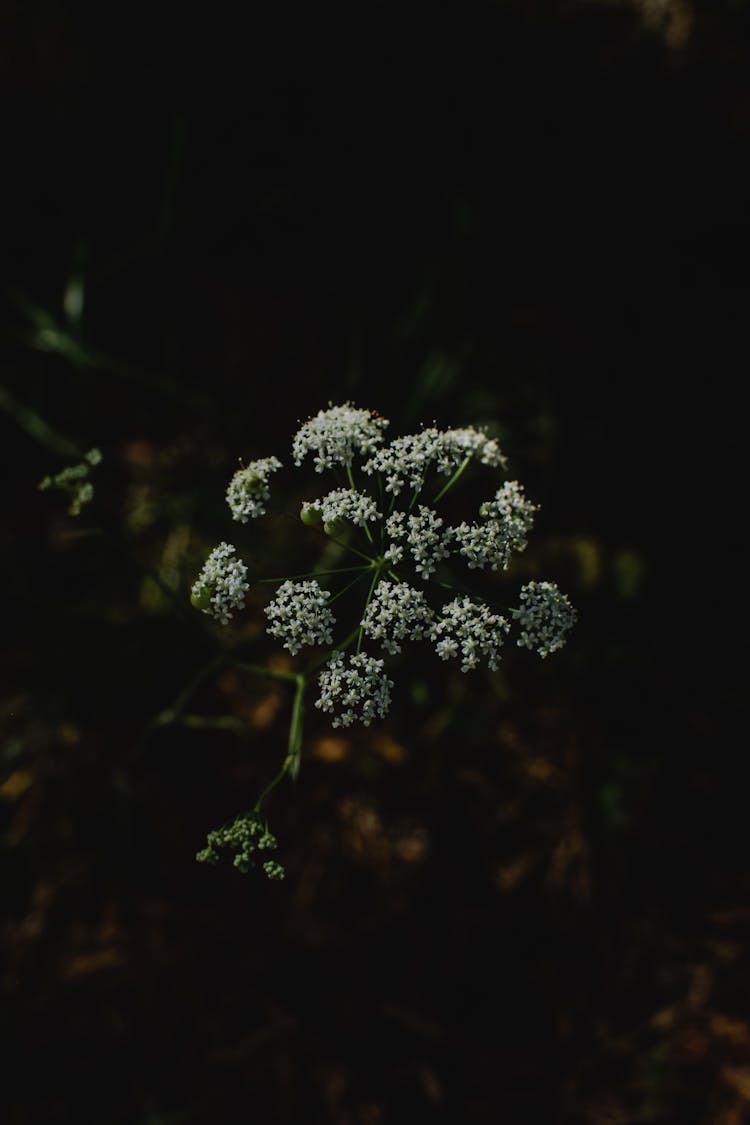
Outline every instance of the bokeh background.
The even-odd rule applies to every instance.
[[[474,4],[436,14],[357,7],[347,16],[274,10],[178,12],[140,3],[92,6],[38,0],[4,6],[1,63],[5,201],[0,427],[6,514],[0,525],[5,611],[0,633],[3,1117],[9,1124],[198,1125],[227,1120],[382,1125],[393,1122],[738,1123],[749,1119],[750,1075],[746,734],[743,456],[746,434],[750,6],[740,0]],[[383,412],[397,434],[427,423],[493,426],[540,513],[530,548],[510,577],[555,579],[578,606],[581,620],[565,651],[544,662],[510,651],[501,673],[465,675],[418,652],[397,664],[395,707],[378,727],[335,734],[314,709],[307,717],[300,781],[276,792],[268,809],[288,878],[280,884],[193,862],[207,831],[250,806],[283,755],[291,700],[286,688],[226,670],[203,675],[189,703],[204,726],[154,722],[211,663],[227,635],[259,664],[273,655],[255,592],[244,620],[223,635],[189,608],[189,587],[210,548],[228,537],[255,567],[296,560],[311,544],[289,520],[232,525],[222,495],[239,457],[288,456],[298,419],[345,399]],[[77,518],[39,480],[99,446],[94,499]],[[292,473],[278,479],[281,504],[297,503]]]

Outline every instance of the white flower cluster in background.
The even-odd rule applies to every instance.
[[[564,644],[568,633],[577,620],[577,613],[567,597],[560,591],[555,583],[532,581],[522,588],[520,594],[521,606],[513,611],[513,616],[520,624],[522,632],[517,642],[519,646],[534,650],[543,658],[560,649]]]
[[[315,453],[314,462],[316,471],[320,473],[337,465],[351,466],[355,453],[368,457],[382,441],[382,430],[388,426],[388,421],[370,410],[356,408],[350,402],[340,406],[332,406],[327,410],[322,410],[313,418],[304,423],[293,439],[292,451],[295,465],[300,466],[308,453]]]
[[[311,502],[305,501],[302,506],[303,515],[308,513],[313,514],[318,513],[324,524],[334,525],[340,522],[346,522],[362,527],[369,521],[380,519],[381,515],[373,499],[365,493],[352,489],[341,488],[332,491],[322,498]]]
[[[390,708],[390,693],[393,683],[383,672],[384,660],[373,658],[364,653],[355,654],[346,661],[343,653],[335,652],[319,677],[321,693],[315,704],[317,708],[334,715],[332,727],[348,727],[358,720],[368,727],[375,718],[383,718]]]
[[[275,456],[251,461],[247,466],[240,469],[233,476],[227,489],[226,498],[234,520],[245,523],[250,519],[266,514],[266,504],[270,498],[270,489],[268,483],[271,474],[283,466]]]
[[[232,617],[234,610],[242,608],[249,585],[247,581],[247,569],[240,559],[233,557],[237,548],[223,541],[212,551],[191,590],[191,598],[192,604],[207,614],[214,617],[222,624],[227,624]]]
[[[500,652],[510,627],[508,622],[502,615],[494,614],[486,604],[473,601],[469,596],[457,598],[443,606],[441,616],[433,627],[431,635],[436,642],[436,650],[441,659],[446,660],[461,655],[461,671],[466,672],[477,667],[481,659],[485,659],[490,670],[496,670],[500,659]]]
[[[428,635],[433,621],[434,615],[426,600],[423,592],[415,589],[404,582],[381,581],[377,587],[361,622],[365,634],[372,639],[379,642],[386,652],[393,654],[401,652],[403,642],[407,640],[419,640]]]
[[[286,581],[278,589],[275,597],[265,609],[268,620],[267,633],[283,641],[283,646],[294,656],[305,645],[324,645],[333,643],[332,631],[335,624],[334,615],[326,604],[330,596],[329,591],[323,590],[317,581]]]

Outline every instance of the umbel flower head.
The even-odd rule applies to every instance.
[[[266,632],[283,641],[283,645],[292,655],[296,655],[303,646],[333,644],[332,631],[336,620],[326,604],[331,592],[323,590],[315,580],[298,582],[286,581],[279,588],[275,597],[265,610],[269,623]]]
[[[384,661],[370,657],[362,652],[349,657],[348,663],[342,652],[335,652],[319,677],[320,695],[314,706],[333,715],[332,727],[347,727],[358,720],[368,727],[375,718],[383,718],[390,707],[390,693],[393,683],[383,672]]]
[[[368,455],[382,442],[382,430],[388,426],[388,421],[370,410],[356,408],[350,402],[339,406],[331,406],[303,424],[293,439],[292,451],[295,465],[300,466],[309,452],[315,454],[314,463],[316,471],[320,473],[337,465],[351,466],[355,454]]]
[[[302,499],[300,513],[302,541],[336,548],[327,559],[349,552],[342,566],[324,570],[312,560],[307,572],[274,579],[255,576],[253,581],[277,586],[265,609],[266,633],[297,659],[306,649],[324,647],[324,655],[312,654],[306,672],[237,663],[239,667],[295,685],[288,746],[281,769],[260,795],[253,812],[210,834],[198,860],[216,864],[222,849],[229,852],[238,871],[260,865],[270,879],[283,878],[283,867],[262,855],[277,843],[260,819],[260,804],[286,774],[296,778],[301,754],[304,693],[314,674],[319,688],[315,707],[329,718],[333,728],[368,725],[388,715],[394,683],[387,673],[386,658],[399,655],[410,642],[425,642],[442,661],[456,660],[464,674],[480,667],[497,670],[509,637],[544,658],[561,649],[576,619],[575,610],[553,582],[533,581],[522,587],[516,606],[497,606],[495,588],[516,557],[524,551],[538,509],[516,480],[501,480],[508,464],[496,438],[475,427],[441,429],[435,424],[383,443],[388,420],[348,402],[321,411],[300,426],[292,441],[292,459],[299,468],[310,456],[316,474],[331,473],[328,486],[316,500]],[[242,606],[249,586],[246,568],[232,545],[222,542],[212,551],[192,588],[191,599],[195,606],[225,625]],[[234,473],[225,494],[234,520],[244,524],[264,515],[271,502],[271,477],[282,465],[275,456],[255,459]],[[467,471],[487,481],[486,497],[471,523],[454,516],[454,497],[443,503]],[[337,617],[355,628],[347,635],[336,637]],[[363,643],[376,646],[385,656],[374,656],[362,649]],[[463,587],[474,578],[484,582],[481,591]],[[446,602],[445,588],[454,592]]]
[[[267,502],[270,498],[270,488],[268,482],[271,474],[282,467],[281,462],[274,456],[253,461],[236,472],[229,483],[226,496],[234,520],[245,523],[251,518],[256,518],[265,514]]]
[[[247,569],[241,560],[233,558],[237,548],[223,541],[211,553],[192,588],[191,595],[192,604],[207,614],[214,617],[222,624],[227,624],[233,615],[233,611],[242,607],[249,584],[246,579]]]
[[[243,873],[258,865],[256,853],[277,849],[277,840],[263,824],[256,810],[251,813],[239,816],[229,825],[208,833],[206,847],[197,853],[196,860],[201,863],[216,864],[220,858],[220,852],[225,849],[230,852],[234,853],[233,866]],[[284,878],[284,869],[278,862],[269,859],[260,864],[268,878],[277,880]]]
[[[428,426],[383,443],[388,421],[374,411],[347,403],[329,406],[302,424],[292,439],[292,458],[298,467],[310,456],[317,474],[332,471],[332,486],[315,500],[303,500],[300,515],[309,536],[320,533],[320,524],[350,556],[349,565],[278,579],[278,589],[265,609],[267,633],[294,656],[313,646],[333,646],[319,680],[318,709],[330,715],[335,726],[372,722],[388,712],[393,684],[386,674],[384,661],[361,651],[365,637],[389,656],[399,654],[409,642],[429,640],[442,660],[458,659],[464,673],[481,666],[496,670],[508,637],[544,658],[562,647],[575,620],[575,610],[552,582],[532,582],[523,587],[516,605],[497,606],[486,583],[496,582],[525,548],[538,509],[517,480],[499,480],[508,463],[497,440],[480,428]],[[246,569],[231,545],[223,542],[212,552],[193,587],[192,600],[203,611],[225,624],[242,605],[248,586]],[[233,518],[243,523],[264,514],[271,499],[270,478],[282,464],[275,456],[256,459],[235,473],[226,492]],[[474,521],[453,522],[443,500],[469,468],[489,483]],[[343,619],[358,623],[349,636],[338,640],[332,604],[343,597]],[[485,571],[483,597],[461,585],[475,571]],[[447,587],[457,594],[447,602],[442,590]]]
[[[577,620],[577,614],[566,595],[562,594],[555,583],[532,581],[522,588],[520,595],[521,606],[513,611],[513,616],[520,624],[522,631],[517,641],[518,646],[534,650],[543,658],[560,649],[564,644],[568,633]]]

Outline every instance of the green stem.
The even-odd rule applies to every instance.
[[[346,468],[348,480],[352,491],[357,491],[353,475],[352,469],[350,464],[347,464]],[[366,521],[363,525],[365,533],[370,543],[374,546],[374,541],[370,530]]]
[[[341,597],[358,582],[359,582],[366,572],[372,568],[368,567],[356,568],[360,569],[360,573],[341,590],[325,603],[329,606],[331,605]]]
[[[362,614],[363,619],[366,613],[376,586],[380,576],[380,568],[375,570],[375,571]],[[356,654],[360,654],[363,634],[363,628],[360,624],[358,631]]]
[[[334,569],[330,570],[316,571],[312,571],[296,575],[277,578],[265,578],[253,579],[253,584],[273,584],[313,577],[320,577],[357,571],[366,571],[370,567],[362,565],[360,566]]]
[[[458,480],[463,473],[470,462],[471,457],[467,456],[449,480],[438,493],[434,498],[432,502],[434,504],[438,502]]]

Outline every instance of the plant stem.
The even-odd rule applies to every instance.
[[[470,462],[471,458],[467,456],[449,480],[437,494],[434,498],[432,502],[434,504],[438,502],[458,480],[463,473]]]
[[[376,568],[362,614],[363,619],[365,615],[380,576],[380,568]],[[358,635],[356,651],[357,656],[360,653],[363,634],[363,628],[360,624],[358,631]]]
[[[253,584],[271,584],[280,583],[286,581],[293,581],[310,577],[319,577],[345,573],[350,573],[356,571],[366,571],[370,567],[362,565],[360,566],[334,569],[330,570],[316,571],[312,571],[296,575],[276,578],[265,578],[253,579]]]

